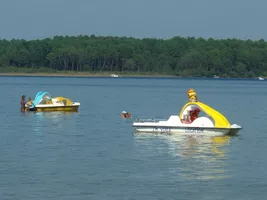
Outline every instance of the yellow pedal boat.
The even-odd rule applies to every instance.
[[[68,111],[77,112],[80,105],[80,102],[73,102],[69,99],[64,97],[54,97],[52,98],[50,94],[47,92],[39,91],[41,92],[38,92],[32,104],[28,109],[28,111],[44,112],[49,111]]]

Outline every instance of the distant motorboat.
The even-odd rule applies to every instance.
[[[262,81],[263,80],[265,79],[262,77],[257,78]]]
[[[112,77],[117,77],[115,78],[119,77],[119,75],[113,74],[109,75]]]
[[[216,75],[215,74],[213,78],[218,78],[220,77]]]

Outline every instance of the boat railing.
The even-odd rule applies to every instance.
[[[169,119],[164,118],[162,119],[136,119],[135,122],[143,123],[150,122],[154,122],[165,121]]]

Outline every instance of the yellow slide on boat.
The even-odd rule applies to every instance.
[[[219,112],[207,105],[201,102],[187,102],[189,103],[185,104],[180,113],[180,119],[182,119],[184,111],[188,106],[195,106],[199,107],[199,108],[213,119],[215,124],[215,128],[230,128],[231,125],[230,124],[228,120]]]

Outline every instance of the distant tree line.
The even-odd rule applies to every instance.
[[[6,67],[29,68],[37,68],[44,67],[50,70],[61,71],[61,70],[76,71],[90,71],[99,72],[103,71],[136,72],[140,73],[145,72],[153,72],[169,74],[180,76],[205,76],[207,77],[215,75],[229,77],[251,77],[267,75],[267,43],[263,40],[256,41],[248,40],[228,39],[220,40],[189,37],[190,38],[175,37],[168,39],[153,39],[151,38],[139,39],[128,37],[99,37],[92,35],[90,36],[57,36],[40,40],[0,40],[0,69]]]

